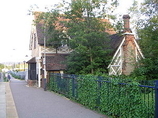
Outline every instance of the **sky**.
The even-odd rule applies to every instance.
[[[29,45],[31,29],[31,24],[32,18],[29,14],[28,16],[28,11],[30,8],[30,6],[36,4],[40,9],[44,9],[45,6],[49,6],[60,2],[63,0],[6,0],[0,2],[0,17],[1,15],[0,22],[0,63],[5,62],[20,62],[27,61],[31,58],[31,54],[29,49]],[[127,13],[126,10],[132,2],[133,0],[123,0],[119,0],[120,2],[120,11],[122,14],[126,14]],[[67,0],[69,1],[71,0]]]

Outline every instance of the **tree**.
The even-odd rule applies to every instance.
[[[144,75],[145,73],[146,78],[151,79],[157,79],[158,77],[157,73],[158,69],[158,57],[155,55],[158,55],[158,48],[157,50],[158,44],[158,19],[154,17],[153,18],[149,20],[147,24],[145,25],[143,29],[139,30],[139,37],[141,38],[140,43],[141,48],[145,57],[145,61],[144,59],[143,64],[140,69],[144,69],[145,70]]]
[[[97,0],[76,0],[74,1],[73,1],[69,8],[70,9],[65,12],[65,16],[68,20],[69,19],[65,24],[67,28],[67,35],[70,36],[70,46],[74,51],[70,56],[67,63],[68,65],[68,72],[80,73],[85,74],[90,73],[94,74],[98,72],[107,72],[107,66],[109,63],[109,46],[108,48],[109,42],[109,34],[105,32],[107,28],[108,29],[112,27],[108,21],[109,20],[101,19],[104,17],[103,14],[105,14],[104,10],[96,10],[102,7],[102,5],[103,1]],[[79,62],[81,67],[78,67],[79,65],[78,66]],[[75,72],[73,71],[76,70]]]
[[[138,34],[140,39],[139,42],[141,48],[145,57],[145,59],[141,62],[143,63],[139,68],[135,70],[136,76],[143,76],[147,79],[157,79],[158,77],[157,73],[158,69],[158,57],[155,55],[158,55],[158,48],[157,50],[158,44],[158,1],[156,0],[145,0],[145,1],[142,5],[141,13],[144,17],[138,22]]]
[[[73,0],[72,3],[65,4],[61,4],[57,7],[53,9],[47,10],[49,11],[45,13],[41,13],[36,21],[36,23],[43,22],[45,27],[44,28],[47,33],[47,42],[52,46],[57,49],[63,42],[67,44],[69,47],[73,49],[73,52],[71,53],[67,62],[68,72],[71,73],[80,73],[84,74],[88,73],[107,72],[107,66],[109,63],[109,54],[110,50],[108,46],[109,46],[109,34],[105,32],[107,29],[112,28],[108,20],[104,20],[109,18],[113,16],[108,14],[110,8],[111,9],[113,5],[115,9],[117,5],[117,0],[110,0],[110,2],[107,2],[107,0]],[[61,8],[62,5],[62,10]]]
[[[143,6],[141,10],[142,10],[142,14],[143,14],[149,18],[150,19],[151,19],[156,16],[158,15],[158,0],[144,0],[144,3],[142,4]]]
[[[4,66],[5,65],[0,63],[0,73],[4,67]]]
[[[52,9],[50,10],[52,11],[42,12],[35,12],[34,15],[36,15],[37,18],[35,20],[35,25],[39,24],[39,23],[43,24],[43,27],[42,27],[44,35],[45,35],[46,41],[46,45],[49,46],[50,46],[56,49],[56,53],[57,53],[57,49],[66,42],[67,42],[67,38],[68,39],[66,34],[64,33],[64,29],[63,25],[60,20],[62,20],[58,10]]]

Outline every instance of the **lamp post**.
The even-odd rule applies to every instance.
[[[44,91],[46,91],[46,82],[47,84],[46,75],[46,35],[45,37],[46,31],[46,25],[44,21],[44,61],[43,59],[44,70],[43,68],[44,72],[43,85]],[[45,18],[44,19],[45,21]]]
[[[45,27],[44,30],[44,58],[43,62],[44,66],[44,78],[46,78],[46,44],[45,31]]]

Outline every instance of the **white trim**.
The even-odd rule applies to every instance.
[[[137,49],[135,46],[135,51],[136,55],[135,59],[136,57],[136,62],[138,62],[138,57],[139,59]]]
[[[139,52],[143,59],[144,58],[145,58],[141,51],[140,47],[139,46],[135,40],[134,41]]]
[[[122,34],[126,35],[134,35],[134,33],[130,33],[127,32]]]
[[[123,59],[122,55],[123,57],[123,49],[122,51],[123,48],[122,47],[125,41],[126,41],[125,36],[124,38],[120,44],[113,57],[111,62],[108,66],[109,70],[109,75],[115,75],[120,74],[118,75],[122,74],[122,67],[124,57]],[[140,48],[135,39],[134,38],[135,50],[136,56],[135,54],[136,57],[135,58],[137,63],[141,58],[145,58],[144,57],[142,53]],[[125,33],[123,34],[133,35],[133,33]]]
[[[122,55],[121,48],[125,40],[125,36],[121,43],[119,47],[115,53],[111,62],[108,67],[109,69],[109,67],[114,60],[120,49],[120,51]]]

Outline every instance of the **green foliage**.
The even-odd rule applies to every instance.
[[[109,34],[105,32],[106,29],[111,28],[110,24],[106,21],[102,20],[96,12],[95,12],[97,8],[99,8],[101,4],[101,1],[77,0],[72,2],[70,9],[65,12],[65,17],[69,19],[65,24],[68,29],[67,31],[67,35],[70,36],[71,40],[69,42],[71,48],[74,49],[74,52],[70,54],[70,56],[67,63],[68,67],[68,72],[70,73],[74,72],[74,74],[87,74],[91,73],[95,74],[99,71],[103,72],[107,72],[107,68],[106,68],[109,62],[109,52],[108,48],[109,38]],[[77,66],[80,65],[80,67]]]
[[[130,75],[133,77],[135,77],[140,80],[154,80],[155,78],[155,81],[158,77],[157,73],[158,69],[158,61],[156,60],[151,59],[153,58],[147,58],[142,61],[143,64],[138,67],[140,68],[136,68],[132,74]]]
[[[51,72],[50,76],[49,81],[47,84],[47,86],[48,90],[57,92],[58,93],[62,94],[67,97],[69,98],[73,98],[72,99],[76,96],[77,96],[76,92],[75,91],[75,82],[74,78],[73,80],[71,76],[67,76],[65,75],[61,76],[60,74],[52,74]]]
[[[74,50],[74,52],[70,56],[67,62],[68,71],[66,72],[73,73],[77,73],[81,74],[92,73],[94,74],[98,72],[107,72],[107,68],[106,68],[109,62],[109,46],[108,48],[109,37],[108,33],[105,33],[106,30],[112,27],[108,22],[100,18],[105,18],[106,11],[105,10],[105,5],[107,5],[107,2],[103,0],[92,1],[86,0],[75,0],[70,4],[66,7],[63,8],[66,9],[62,11],[62,15],[60,9],[56,8],[56,9],[47,10],[49,11],[44,13],[35,12],[36,17],[35,24],[36,26],[39,22],[43,24],[43,28],[47,43],[47,46],[51,46],[56,49],[56,54],[59,46],[67,44],[70,48]],[[115,5],[117,1],[112,1],[111,4]],[[79,66],[78,62],[80,62],[81,66],[82,67],[76,67]],[[63,6],[67,6],[64,3]],[[75,57],[78,56],[77,58]]]
[[[117,117],[124,118],[134,118],[132,117],[142,118],[141,113],[142,108],[140,106],[142,103],[140,91],[140,88],[138,87],[138,83],[133,82],[129,83],[126,85],[118,84],[118,82],[110,83],[103,83],[102,87],[101,88],[101,103],[100,105],[101,111],[106,112],[107,114],[117,118]]]
[[[23,78],[19,75],[13,74],[15,73],[10,73],[12,76],[13,77],[17,79],[24,80],[24,78]]]
[[[149,19],[152,18],[156,15],[158,15],[158,1],[156,0],[144,0],[142,11],[142,13],[146,15]]]
[[[60,76],[55,74],[51,76],[50,81],[50,86],[49,84],[50,89],[59,93],[61,93],[75,101],[80,103],[89,108],[100,111],[102,113],[112,117],[113,118],[153,118],[154,114],[154,105],[155,103],[154,98],[154,89],[150,88],[142,87],[138,86],[141,85],[137,82],[133,80],[120,78],[100,77],[89,75],[83,76],[65,75]],[[63,84],[65,85],[63,88]]]
[[[88,76],[82,76],[82,78],[78,80],[78,96],[77,101],[82,104],[89,107],[89,108],[94,109],[96,107],[96,103],[97,89],[97,85],[95,79],[96,81],[96,77],[95,77],[91,75],[86,75]]]
[[[78,73],[83,74],[90,73],[89,69],[88,71],[87,68],[87,64],[88,66],[90,62],[89,61],[88,57],[85,52],[84,50],[82,53],[78,53],[74,51],[73,51],[68,58],[67,63],[67,69],[66,73],[75,74],[73,73],[80,74]]]
[[[67,62],[68,71],[67,72],[75,74],[82,74],[91,73],[95,74],[99,72],[100,73],[106,73],[107,71],[107,65],[108,65],[111,58],[109,55],[110,51],[109,50],[109,34],[104,31],[108,31],[107,30],[112,28],[112,26],[107,19],[113,19],[116,17],[111,14],[114,11],[118,4],[117,0],[109,0],[111,1],[103,0],[74,0],[67,4],[67,2],[63,0],[63,4],[57,5],[53,8],[49,9],[47,8],[48,12],[42,13],[38,13],[37,11],[37,14],[39,14],[37,19],[35,20],[35,24],[42,23],[45,35],[47,42],[47,46],[50,46],[56,49],[56,54],[58,49],[61,45],[67,44],[74,51],[70,56]],[[81,67],[76,67],[79,65],[78,62],[81,64]],[[84,51],[85,53],[82,52]],[[77,58],[75,57],[78,56]],[[82,60],[85,59],[87,60]]]
[[[139,30],[139,35],[141,39],[139,42],[141,48],[145,57],[145,59],[140,63],[142,63],[135,71],[135,75],[138,76],[143,76],[147,79],[149,80],[152,79],[157,79],[158,77],[157,73],[158,69],[158,63],[157,59],[158,60],[157,56],[154,55],[158,55],[158,48],[157,50],[158,44],[158,21],[156,17],[153,17],[145,26],[143,29]]]
[[[104,51],[99,50],[94,53],[97,53],[93,55],[95,55],[93,59],[93,63],[90,62],[90,58],[86,51],[88,50],[84,49],[84,46],[82,49],[81,47],[80,45],[80,50],[78,51],[73,51],[68,58],[67,65],[68,65],[67,68],[67,73],[76,74],[87,74],[91,73],[91,69],[93,68],[94,72],[94,74],[101,73],[107,73],[107,66],[109,62],[109,59],[106,60],[104,59],[106,54]]]
[[[4,76],[3,75],[4,79],[3,77],[4,81],[4,82],[8,82],[8,78]]]
[[[158,16],[153,18],[148,22],[150,24],[146,24],[144,28],[139,31],[139,35],[142,40],[140,40],[140,45],[144,53],[145,57],[150,58],[156,59],[156,56],[154,56],[158,54],[157,45],[158,47],[158,19],[157,21],[158,17]],[[146,48],[147,47],[149,48]]]
[[[4,69],[4,64],[0,64],[0,72],[2,72],[3,67]]]
[[[49,75],[50,77],[48,82],[47,85],[48,90],[53,91],[55,91],[56,93],[57,89],[56,85],[57,85],[55,81],[55,76],[51,75]]]
[[[138,9],[138,1],[134,0],[134,5],[131,9],[131,13],[136,14],[137,14],[136,17],[138,17],[137,22],[137,30],[138,36],[140,40],[138,42],[143,53],[145,58],[140,63],[142,64],[137,68],[136,68],[134,72],[132,74],[133,77],[136,78],[144,80],[150,80],[157,79],[158,77],[157,73],[158,69],[158,59],[156,55],[158,55],[158,48],[157,50],[158,44],[158,11],[158,1],[156,0],[145,0],[141,5],[140,9]],[[143,17],[140,17],[141,16]]]
[[[60,15],[58,10],[54,9],[51,10],[51,11],[39,13],[40,12],[36,12],[33,14],[35,14],[37,18],[36,19],[34,22],[35,22],[35,25],[38,25],[39,23],[43,25],[43,27],[42,27],[44,35],[45,35],[46,41],[47,46],[48,46],[52,47],[56,49],[56,54],[57,52],[58,47],[60,47],[60,46],[65,44],[65,41],[66,43],[68,39],[65,33],[64,32],[65,28],[64,30],[63,25],[61,21],[60,22],[62,15]]]

